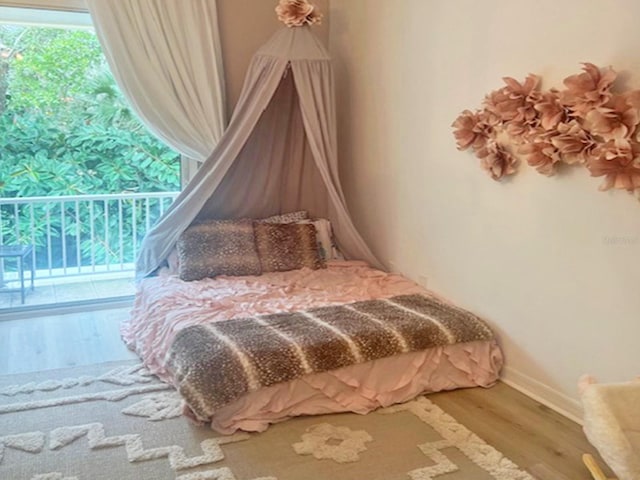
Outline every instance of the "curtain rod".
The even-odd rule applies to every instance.
[[[30,9],[39,10],[56,11],[76,13],[87,13],[89,12],[87,7],[59,4],[51,4],[50,2],[44,3],[24,1],[9,2],[0,0],[0,7],[15,8]]]

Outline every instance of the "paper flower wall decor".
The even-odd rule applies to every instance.
[[[605,177],[600,190],[619,189],[640,193],[640,90],[613,93],[612,86],[617,75],[611,67],[601,69],[590,63],[584,63],[583,72],[564,79],[564,90],[539,90],[539,76],[531,74],[521,83],[512,78],[504,77],[505,86],[487,95],[482,104],[482,108],[474,111],[464,110],[452,125],[458,148],[464,150],[471,149],[481,161],[481,165],[494,180],[499,180],[516,172],[517,157],[521,157],[540,173],[548,176],[553,175],[561,164],[584,165],[593,177]]]
[[[275,10],[279,20],[289,27],[296,27],[306,25],[320,24],[322,16],[316,7],[305,0],[280,0],[278,5]]]

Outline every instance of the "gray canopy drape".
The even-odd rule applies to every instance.
[[[237,218],[256,218],[297,210],[308,210],[311,216],[327,218],[331,221],[338,246],[346,258],[364,260],[373,266],[383,268],[356,230],[347,209],[338,174],[335,103],[332,67],[329,54],[308,26],[281,29],[254,55],[246,77],[242,92],[228,127],[213,152],[153,229],[149,231],[143,242],[136,266],[139,277],[148,275],[161,266],[174,247],[181,233],[195,220]]]

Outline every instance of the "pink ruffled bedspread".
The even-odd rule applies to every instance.
[[[121,325],[121,334],[128,346],[139,354],[147,368],[169,383],[172,379],[163,362],[177,331],[189,326],[240,317],[305,309],[412,293],[433,294],[404,277],[375,270],[363,262],[349,261],[329,262],[327,269],[269,273],[254,277],[221,277],[194,282],[184,282],[166,271],[140,282],[130,318]],[[270,424],[297,415],[350,411],[366,413],[376,408],[408,400],[421,393],[473,386],[490,386],[497,380],[503,363],[501,351],[494,340],[445,346],[365,363],[330,372],[308,375],[300,379],[266,388],[250,394],[218,411],[212,421],[212,427],[222,433],[231,433],[237,430],[262,431]]]
[[[494,341],[479,341],[429,349],[359,364],[329,372],[309,375],[293,381],[265,388],[249,394],[219,410],[211,420],[211,427],[220,433],[230,434],[238,430],[251,431],[264,431],[270,424],[279,422],[295,416],[347,412],[365,414],[379,408],[410,400],[421,394],[477,386],[490,387],[497,381],[503,361],[501,351]]]

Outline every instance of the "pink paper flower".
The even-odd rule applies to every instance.
[[[522,84],[510,77],[503,77],[506,86],[498,90],[492,92],[485,98],[484,105],[487,110],[498,117],[503,122],[512,122],[529,125],[533,123],[538,116],[534,106],[538,102],[540,93],[537,89],[540,78],[530,73]]]
[[[590,157],[592,152],[596,145],[596,142],[589,132],[584,129],[575,119],[567,123],[562,123],[558,125],[557,130],[558,134],[552,137],[550,141],[558,150],[564,163],[571,164],[584,164]]]
[[[559,163],[584,164],[593,176],[606,178],[600,188],[604,190],[614,188],[640,192],[640,89],[624,93],[613,93],[611,89],[617,73],[610,67],[601,70],[591,63],[584,63],[582,72],[564,79],[566,90],[560,92],[554,89],[542,93],[538,88],[539,78],[530,74],[522,84],[510,77],[504,77],[505,86],[488,94],[483,101],[483,109],[475,112],[465,110],[452,125],[459,150],[471,148],[481,161],[481,165],[495,181],[515,172],[517,160],[506,147],[505,140],[517,147],[517,152],[542,175],[554,175]]]
[[[566,77],[563,82],[568,89],[560,93],[560,99],[562,104],[568,106],[576,116],[583,117],[590,111],[603,105],[608,102],[611,97],[610,88],[617,76],[616,72],[610,67],[606,68],[602,74],[598,67],[590,63],[583,63],[583,73]]]
[[[612,188],[619,189],[624,189],[631,192],[640,187],[640,145],[636,143],[625,145],[616,144],[615,140],[610,140],[604,144],[600,145],[594,150],[594,154],[587,163],[587,167],[593,177],[605,176],[605,180],[599,189],[605,191]]]
[[[510,136],[510,141],[518,145],[525,143],[530,137],[536,134],[534,125],[528,123],[523,121],[517,121],[513,120],[506,123],[504,129],[504,131]]]
[[[493,133],[493,128],[485,122],[480,112],[472,112],[466,109],[454,122],[451,127],[454,127],[454,135],[456,139],[457,146],[459,150],[465,150],[471,147],[475,150],[484,147],[487,140]]]
[[[559,98],[558,91],[554,89],[550,90],[550,91],[541,93],[540,98],[534,106],[535,110],[539,112],[539,125],[545,130],[553,130],[561,122],[565,120],[567,116],[567,109],[560,103]]]
[[[590,131],[592,135],[602,137],[603,141],[628,139],[635,131],[640,121],[640,114],[637,108],[631,105],[628,101],[626,96],[622,95],[614,95],[606,104],[590,111],[584,116],[584,125],[586,129]],[[635,100],[631,98],[632,103]]]
[[[317,10],[316,7],[305,0],[281,0],[275,10],[279,20],[289,27],[296,27],[306,25],[320,24],[322,16]]]
[[[556,170],[556,164],[561,161],[560,153],[556,147],[551,143],[547,141],[538,141],[540,142],[529,143],[522,145],[517,152],[524,155],[528,164],[536,169],[538,172],[547,176],[552,176]]]
[[[637,109],[640,109],[640,90],[633,90],[623,94],[624,97],[628,105]]]
[[[504,176],[513,174],[516,171],[517,159],[514,157],[495,141],[489,141],[484,148],[480,149],[476,152],[477,156],[481,158],[481,167],[486,170],[493,180],[501,180]]]

